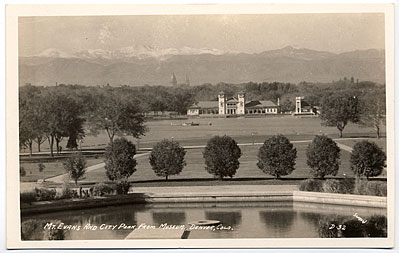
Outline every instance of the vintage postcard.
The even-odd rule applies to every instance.
[[[294,247],[389,248],[394,246],[394,31],[394,6],[390,4],[324,5],[274,4],[206,5],[8,5],[6,10],[7,126],[7,247],[11,249],[26,248],[290,248]]]

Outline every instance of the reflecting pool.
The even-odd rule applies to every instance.
[[[60,227],[64,234],[59,239],[55,234],[55,239],[76,240],[101,240],[105,239],[122,240],[135,229],[149,229],[153,228],[172,229],[191,229],[188,239],[244,238],[302,238],[368,236],[386,236],[386,209],[319,204],[299,202],[244,202],[240,203],[178,203],[112,206],[82,210],[76,210],[34,215],[25,215],[21,217],[23,240],[43,240],[54,239],[54,235],[49,235],[49,230],[54,234]],[[222,223],[218,226],[207,228],[195,227],[189,224],[199,220],[217,220]]]

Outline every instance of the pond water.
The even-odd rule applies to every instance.
[[[358,220],[361,226],[360,218],[367,223],[373,215],[379,215],[385,219],[387,209],[331,205],[296,202],[257,202],[251,203],[181,203],[111,206],[109,207],[48,213],[46,214],[21,216],[24,239],[32,240],[39,240],[48,239],[44,226],[51,223],[57,226],[62,223],[65,240],[74,240],[123,239],[136,228],[140,227],[144,229],[144,225],[158,228],[166,225],[177,225],[172,229],[193,228],[189,223],[200,220],[219,220],[221,225],[212,229],[201,229],[197,227],[190,232],[188,239],[241,238],[316,238],[321,237],[320,229],[323,223],[329,233],[329,226],[338,226],[348,220]],[[356,232],[354,236],[363,236]],[[382,228],[386,230],[386,223]]]

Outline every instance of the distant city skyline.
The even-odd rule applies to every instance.
[[[215,54],[230,52],[256,53],[291,46],[335,53],[369,49],[385,49],[385,33],[384,14],[380,13],[348,14],[279,14],[245,15],[205,15],[117,16],[51,17],[19,17],[19,52],[20,56],[36,55],[50,48],[55,48],[68,54],[72,54],[80,51],[97,49],[106,50],[114,50],[127,47],[139,50],[143,48],[159,50],[172,48],[177,49],[216,49]]]

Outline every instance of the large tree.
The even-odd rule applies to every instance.
[[[211,174],[220,179],[222,179],[225,177],[230,177],[232,178],[235,174],[239,167],[239,159],[242,153],[238,145],[235,140],[230,137],[225,135],[226,136],[215,136],[210,139],[207,144],[203,153],[203,156],[205,160],[206,170]]]
[[[342,133],[344,129],[349,122],[356,123],[359,121],[359,101],[357,96],[348,92],[337,92],[339,93],[326,94],[323,98],[321,104],[321,112],[320,117],[323,121],[323,125],[336,127],[339,131],[339,136],[342,137]]]
[[[111,144],[113,143],[115,136],[129,135],[138,138],[143,135],[147,130],[144,124],[144,116],[138,101],[133,98],[126,97],[114,92],[99,94],[100,97],[97,104],[97,108],[89,117],[92,132],[95,133],[99,130],[105,130],[109,138]]]
[[[173,92],[170,99],[171,99],[169,103],[170,103],[171,110],[175,111],[180,114],[186,114],[187,112],[187,108],[194,104],[195,102],[195,97],[191,90],[187,89],[180,88],[176,88]]]
[[[294,171],[295,161],[297,156],[297,152],[292,143],[288,139],[288,138],[282,135],[276,135],[266,140],[260,149],[259,149],[257,166],[265,173],[273,176],[277,179],[281,176],[289,175]]]
[[[175,175],[180,174],[186,164],[184,159],[186,152],[183,147],[180,146],[178,142],[174,141],[163,140],[156,144],[153,148],[149,157],[149,162],[157,176],[161,176],[166,178],[167,181],[170,175]]]
[[[372,142],[364,141],[355,144],[350,159],[351,168],[355,175],[359,176],[365,176],[368,180],[370,176],[371,177],[377,176],[381,174],[385,165],[386,157],[385,153],[382,150],[378,145]]]
[[[316,135],[313,140],[308,146],[306,151],[307,161],[308,166],[311,168],[310,174],[316,178],[324,179],[325,175],[334,175],[334,176],[338,173],[340,162],[340,149],[334,141],[330,138],[324,135]]]
[[[127,180],[136,170],[136,165],[137,165],[136,161],[134,157],[136,153],[135,145],[131,142],[124,138],[119,138],[114,140],[114,142],[109,144],[106,148],[105,155],[105,166],[106,174],[109,179],[113,181]]]
[[[371,92],[369,92],[361,98],[360,115],[360,124],[366,126],[372,127],[375,129],[377,138],[379,139],[381,135],[381,127],[386,124],[386,108],[385,93],[385,89],[375,89]]]
[[[45,134],[47,130],[46,120],[46,113],[43,106],[42,95],[40,89],[30,85],[26,85],[28,86],[21,87],[19,93],[19,136],[20,146],[25,146],[29,148],[30,154],[32,154],[32,146],[33,142],[36,142],[38,146],[38,152],[40,152],[40,146],[45,140]]]
[[[56,144],[56,150],[58,154],[60,151],[60,144],[64,137],[68,137],[72,135],[84,135],[83,127],[83,123],[86,121],[83,117],[83,110],[78,102],[73,98],[71,94],[64,90],[53,88],[55,89],[48,90],[45,94],[44,100],[46,115],[47,132],[49,143],[51,155],[53,157],[54,143]]]

